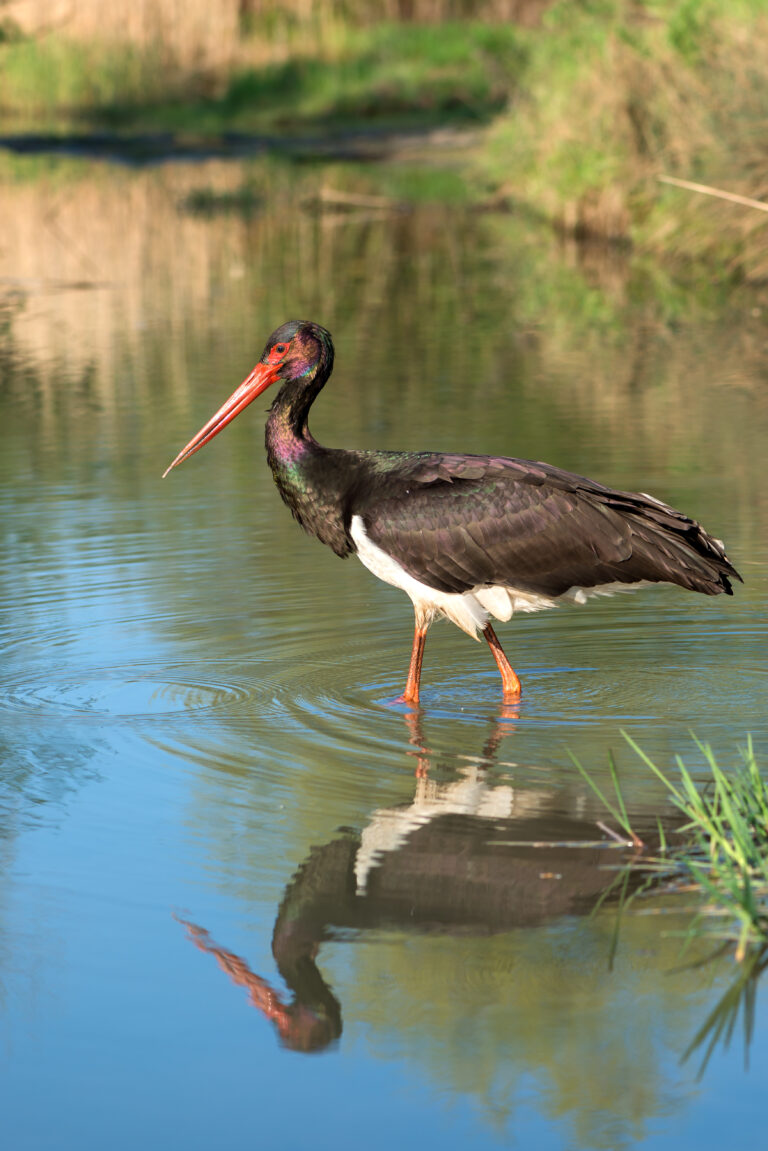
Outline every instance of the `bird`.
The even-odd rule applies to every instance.
[[[505,702],[518,701],[523,690],[489,619],[507,621],[515,612],[534,612],[566,601],[585,603],[589,597],[653,583],[667,583],[708,595],[733,594],[732,581],[742,579],[724,552],[724,546],[692,518],[648,494],[618,490],[547,463],[507,457],[428,451],[389,451],[328,448],[313,438],[308,426],[309,410],[332,373],[335,350],[330,332],[316,322],[292,320],[273,331],[256,366],[219,409],[175,457],[162,478],[206,444],[271,385],[280,385],[267,416],[265,434],[267,460],[280,495],[298,524],[342,558],[354,555],[378,578],[405,591],[414,607],[414,634],[406,685],[397,702],[418,706],[427,629],[436,618],[446,617],[474,639],[483,634],[499,670]]]

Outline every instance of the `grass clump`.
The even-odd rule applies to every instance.
[[[768,107],[768,11],[761,0],[590,0],[580,4],[559,0],[545,12],[541,27],[525,31],[527,66],[519,92],[493,130],[484,162],[485,172],[513,198],[537,207],[541,214],[571,233],[632,242],[636,247],[719,262],[724,274],[745,274],[757,279],[768,273],[768,237],[765,217],[659,186],[658,175],[674,175],[760,198],[768,184],[768,166],[761,140]]]
[[[768,787],[759,770],[751,738],[742,752],[742,761],[732,774],[726,774],[718,764],[709,744],[698,744],[712,774],[711,784],[703,790],[699,788],[680,757],[676,757],[680,781],[676,784],[653,762],[631,738],[627,737],[629,743],[667,788],[675,805],[687,820],[680,832],[686,837],[685,845],[671,854],[683,876],[687,877],[707,901],[702,917],[723,916],[735,927],[717,928],[719,933],[736,940],[736,957],[743,960],[750,945],[768,944]]]
[[[234,69],[222,92],[181,112],[197,123],[225,120],[230,127],[265,130],[357,126],[369,124],[428,125],[448,121],[485,122],[506,105],[521,67],[519,38],[513,26],[490,28],[481,23],[443,24],[439,30],[416,25],[390,24],[367,28],[339,28],[331,40],[327,32],[311,46],[297,47],[283,59],[255,64],[246,62]]]
[[[519,32],[513,25],[469,21],[447,21],[438,27],[398,22],[361,26],[334,21],[330,25],[306,26],[286,40],[275,32],[271,44],[255,31],[244,37],[224,67],[186,68],[166,46],[113,44],[56,39],[23,39],[0,46],[0,100],[5,109],[21,116],[69,112],[91,120],[145,131],[169,129],[198,133],[231,130],[264,132],[387,123],[429,127],[438,122],[485,122],[507,105],[524,63]]]
[[[365,31],[353,36],[331,69],[321,57],[294,58],[265,69],[244,68],[232,79],[220,103],[221,108],[240,120],[256,117],[283,124],[294,122],[380,119],[416,113],[441,114],[451,110],[471,116],[497,111],[505,99],[505,82],[500,78],[496,84],[480,58],[473,57],[473,48],[483,49],[473,36],[440,36],[437,53],[426,38],[405,28],[381,29],[375,42]]]
[[[750,738],[741,753],[742,759],[731,774],[720,768],[710,746],[696,741],[712,775],[706,787],[699,786],[679,756],[675,757],[679,780],[673,780],[626,734],[628,743],[663,784],[683,818],[673,844],[667,844],[661,832],[661,847],[657,857],[636,860],[628,868],[646,870],[655,890],[679,892],[682,888],[699,894],[701,902],[689,935],[703,929],[735,944],[736,958],[742,962],[751,950],[764,948],[768,942],[768,785],[761,774]],[[611,804],[578,761],[575,765],[625,833],[639,843],[632,830],[614,767],[612,775],[618,806]]]
[[[143,133],[174,132],[193,138],[236,132],[285,137],[386,129],[490,125],[467,164],[479,203],[495,207],[517,201],[569,234],[630,244],[644,252],[681,257],[726,281],[741,277],[755,282],[768,279],[768,223],[767,214],[659,183],[660,175],[673,176],[761,200],[768,196],[768,164],[763,130],[768,117],[768,10],[764,0],[535,0],[520,4],[436,1],[400,6],[390,0],[352,4],[323,0],[269,3],[192,6],[183,21],[171,18],[160,3],[138,39],[129,8],[111,11],[110,35],[99,37],[94,26],[75,22],[69,40],[64,32],[36,37],[0,32],[0,102],[7,120],[70,122]]]
[[[40,40],[19,37],[0,45],[0,104],[7,115],[50,122],[64,118],[87,120],[95,110],[119,105],[136,109],[161,98],[167,99],[179,91],[181,80],[179,73],[162,56],[159,48],[120,44],[106,45],[63,40],[52,37]]]

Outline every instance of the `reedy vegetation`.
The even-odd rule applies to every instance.
[[[4,107],[28,118],[71,116],[133,128],[166,128],[199,133],[231,128],[285,133],[342,125],[492,124],[470,163],[477,200],[522,202],[567,231],[629,242],[640,248],[709,259],[723,274],[762,279],[768,272],[768,222],[765,215],[660,185],[656,177],[665,172],[760,198],[768,181],[768,168],[761,127],[768,113],[768,15],[763,0],[503,0],[484,5],[474,0],[294,0],[185,6],[184,19],[168,19],[173,3],[126,5],[116,0],[101,31],[87,2],[63,31],[41,36],[16,35],[10,23],[0,50],[0,98]]]
[[[704,931],[734,943],[737,960],[768,946],[768,785],[761,775],[751,738],[741,752],[741,761],[730,774],[721,769],[710,746],[695,741],[712,775],[706,788],[697,783],[680,756],[675,756],[679,783],[655,764],[633,739],[625,735],[629,744],[668,790],[672,802],[686,820],[676,831],[674,844],[668,844],[660,823],[659,828],[660,851],[656,856],[639,856],[626,869],[648,873],[650,887],[671,891],[692,890],[702,898],[688,936]],[[642,850],[642,844],[633,831],[613,761],[610,768],[617,804],[612,803],[581,764],[575,761],[580,772],[621,829]]]

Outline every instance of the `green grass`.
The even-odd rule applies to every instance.
[[[741,1018],[746,1065],[754,1029],[757,986],[768,968],[768,786],[760,771],[750,738],[732,772],[722,770],[709,745],[696,742],[711,775],[706,785],[699,784],[678,755],[675,777],[663,770],[625,733],[628,743],[665,787],[681,819],[668,838],[659,819],[658,844],[651,855],[633,830],[612,758],[609,767],[614,796],[609,798],[589,772],[574,758],[578,770],[603,804],[623,836],[634,843],[637,853],[632,861],[622,867],[606,896],[619,894],[618,910],[609,958],[611,965],[620,941],[622,919],[636,901],[651,893],[658,899],[669,900],[669,910],[679,915],[681,894],[687,906],[693,898],[695,911],[683,938],[684,948],[695,938],[712,937],[717,948],[692,966],[710,963],[732,952],[739,969],[701,1024],[681,1057],[681,1064],[698,1055],[700,1079],[718,1045],[729,1047]]]
[[[646,871],[655,890],[679,892],[682,886],[699,896],[697,912],[688,935],[706,931],[735,945],[735,957],[742,962],[747,955],[768,946],[768,786],[759,769],[751,739],[741,751],[741,760],[730,773],[721,769],[709,745],[697,743],[712,776],[705,788],[699,785],[680,757],[676,757],[677,779],[661,769],[628,735],[625,739],[666,788],[683,821],[676,833],[674,844],[667,844],[660,827],[661,849],[655,857],[641,858],[629,865],[630,869]],[[580,772],[625,835],[635,838],[613,764],[611,773],[616,800],[610,801],[582,765],[575,761]]]
[[[10,36],[0,40],[0,102],[7,124],[108,127],[121,132],[171,132],[194,138],[240,132],[291,138],[350,130],[427,129],[447,125],[488,127],[484,140],[465,161],[479,202],[520,204],[568,233],[630,244],[637,250],[702,264],[726,282],[740,277],[761,282],[768,278],[768,215],[659,184],[658,175],[675,175],[760,198],[768,182],[764,129],[768,114],[768,7],[760,0],[555,0],[536,26],[522,27],[473,19],[420,23],[347,22],[316,4],[307,20],[281,16],[277,7],[250,15],[237,41],[222,48],[221,64],[204,66],[180,59],[169,45],[145,46],[78,44],[52,34],[38,40]]]
[[[117,105],[139,107],[150,101],[170,98],[178,93],[179,72],[163,66],[159,49],[89,45],[50,37],[43,40],[16,39],[0,44],[0,103],[6,115],[46,122],[90,120],[99,110]]]
[[[768,269],[768,222],[763,215],[661,187],[656,176],[667,173],[760,197],[768,176],[765,153],[759,144],[768,109],[768,10],[762,0],[650,0],[635,4],[620,0],[587,0],[580,4],[560,0],[547,11],[542,27],[525,36],[526,66],[518,99],[497,121],[481,163],[489,180],[506,188],[510,199],[537,206],[543,215],[570,232],[631,241],[636,247],[694,258],[703,256],[725,276],[736,273],[762,279]]]
[[[199,133],[229,131],[274,131],[378,123],[433,125],[437,121],[485,122],[507,105],[523,65],[520,36],[513,26],[448,22],[437,28],[406,24],[385,24],[370,28],[336,27],[333,36],[327,30],[316,44],[301,42],[284,58],[254,64],[242,63],[220,75],[187,75],[158,57],[157,50],[85,46],[54,39],[21,41],[0,45],[0,94],[4,108],[21,114],[50,113],[55,109],[75,112],[95,123],[111,123],[135,129],[169,129]]]
[[[199,102],[192,110],[192,119],[198,124],[226,122],[230,127],[280,130],[324,126],[350,126],[386,123],[431,125],[440,120],[482,122],[505,107],[521,66],[518,38],[512,27],[492,31],[481,25],[447,25],[436,35],[433,29],[404,25],[387,25],[372,29],[350,30],[328,59],[327,55],[296,54],[285,61],[260,67],[244,67],[235,72],[220,96]]]

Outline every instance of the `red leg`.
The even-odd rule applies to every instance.
[[[490,648],[502,677],[504,700],[518,700],[521,695],[521,682],[512,668],[490,623],[488,623],[483,630],[483,634]]]
[[[418,704],[419,700],[419,688],[422,664],[427,631],[427,627],[415,625],[415,630],[407,682],[403,693],[398,702]]]

